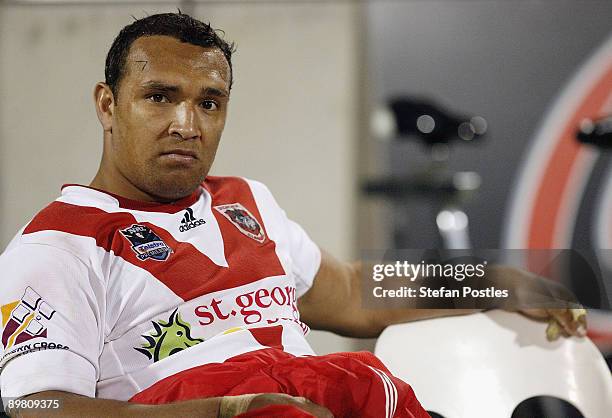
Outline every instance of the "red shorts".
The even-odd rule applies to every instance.
[[[160,404],[200,398],[255,393],[280,393],[304,397],[327,408],[337,417],[359,417],[388,418],[392,417],[429,418],[429,414],[423,409],[410,386],[390,373],[378,358],[368,352],[356,352],[338,353],[321,356],[296,357],[274,347],[238,355],[221,363],[212,363],[186,370],[164,379],[134,396],[130,401],[145,404]]]

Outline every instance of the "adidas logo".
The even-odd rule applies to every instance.
[[[182,220],[181,219],[181,224],[179,228],[180,232],[185,232],[189,230],[205,224],[207,222],[203,219],[196,220],[194,216],[192,208],[186,208],[186,212]]]

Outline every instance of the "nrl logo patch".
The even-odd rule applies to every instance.
[[[158,322],[151,321],[155,330],[148,335],[141,335],[148,342],[140,347],[133,348],[155,362],[161,360],[204,341],[203,339],[191,337],[191,326],[181,318],[178,308],[172,312],[168,321],[159,320]]]
[[[166,261],[173,250],[158,236],[147,226],[136,224],[134,224],[129,227],[119,231],[131,244],[131,248],[136,254],[138,259],[142,261],[149,259],[152,259],[158,261]]]
[[[240,232],[257,241],[263,243],[266,237],[264,233],[263,229],[255,217],[243,206],[239,203],[229,204],[216,206],[213,208],[222,214],[240,230]]]

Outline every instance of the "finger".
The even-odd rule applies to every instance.
[[[562,337],[567,338],[571,336],[556,319],[550,318],[546,332],[547,339],[550,341],[554,341]]]
[[[576,328],[577,328],[572,320],[572,315],[569,310],[563,309],[552,309],[551,313],[557,322],[561,325],[561,330],[565,331],[566,335],[572,335],[576,332]]]
[[[578,330],[578,325],[573,320],[572,314],[570,310],[564,309],[551,309],[549,311],[552,317],[559,323],[561,327],[564,332],[565,336],[578,335],[577,328]]]
[[[561,333],[561,328],[557,321],[553,319],[550,319],[546,330],[546,336],[548,341],[554,341],[556,340],[560,337]]]
[[[318,418],[334,418],[333,414],[326,408],[320,405],[310,402],[299,406],[299,407]]]
[[[577,321],[578,320],[581,318],[585,317],[586,319],[587,311],[583,308],[574,308],[570,310],[572,315],[573,319]]]
[[[587,315],[583,315],[585,316],[580,317],[580,319],[579,319],[583,327],[585,333],[585,335],[588,329],[588,319]]]
[[[248,406],[248,410],[255,410],[270,405],[290,405],[309,413],[318,418],[333,418],[333,414],[326,408],[302,397],[295,397],[287,394],[277,393],[268,393],[266,394],[261,394],[256,396]]]
[[[313,415],[318,418],[333,418],[333,414],[326,408],[313,402],[306,398],[302,397],[293,397],[293,400],[298,403],[298,407],[303,410]]]
[[[588,328],[587,321],[587,311],[583,308],[576,308],[571,310],[572,318],[574,322],[577,326],[577,332],[579,336],[586,336],[587,328]]]
[[[226,396],[222,398],[219,406],[219,410],[218,414],[219,418],[227,418],[235,416],[243,413],[249,410],[249,406],[253,403],[251,402],[259,396],[256,394],[244,394],[246,395]]]
[[[586,323],[587,313],[584,308],[580,307],[581,308],[575,308],[569,309],[569,322],[570,326],[573,331],[572,335],[583,337],[586,335]]]

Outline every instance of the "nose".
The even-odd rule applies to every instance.
[[[194,109],[192,105],[185,101],[176,106],[172,122],[169,127],[169,134],[172,136],[178,136],[183,140],[194,139],[198,139],[201,134],[198,123],[196,109]]]

